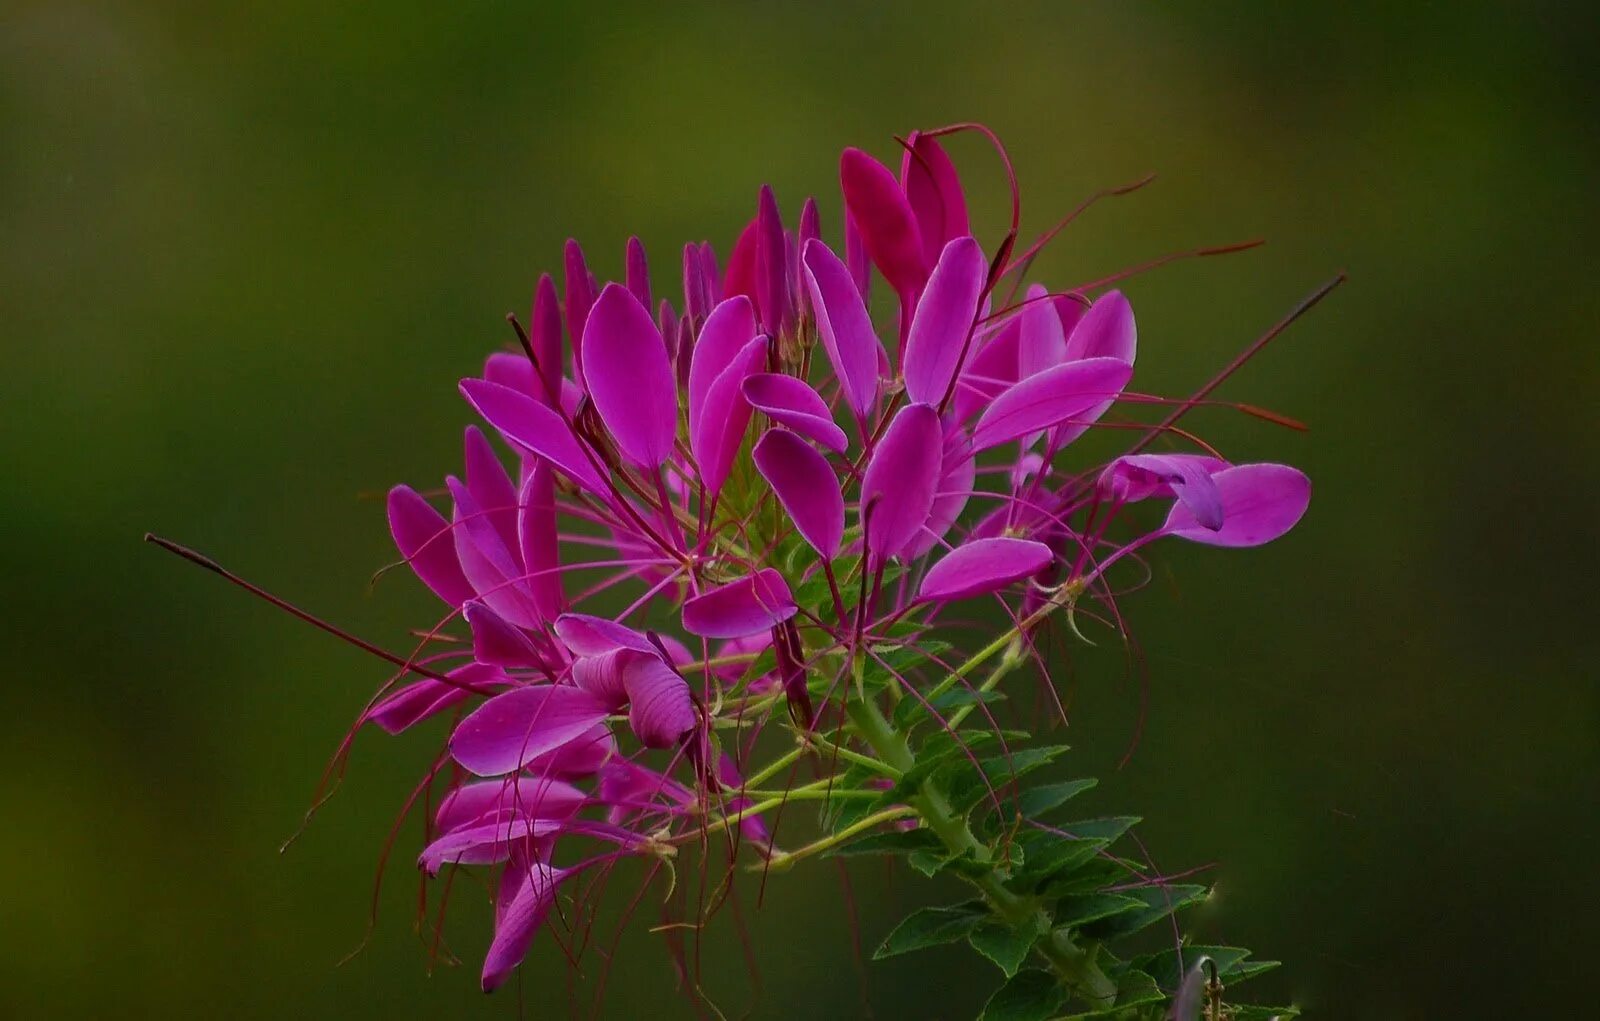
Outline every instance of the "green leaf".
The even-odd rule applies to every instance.
[[[982,691],[965,687],[957,687],[925,701],[912,697],[904,698],[894,709],[893,720],[894,727],[903,732],[910,729],[927,714],[930,707],[942,716],[949,711],[968,705],[990,704],[1005,700],[1004,693],[997,691]]]
[[[837,777],[829,798],[822,802],[822,827],[836,833],[885,806],[879,789],[869,784],[881,778],[881,774],[860,764],[853,764]],[[870,798],[861,796],[862,792],[869,792],[879,796]]]
[[[1082,1021],[1093,1018],[1124,1017],[1129,1009],[1167,1001],[1167,996],[1150,976],[1138,970],[1126,970],[1119,976],[1117,994],[1112,1005],[1086,1012],[1069,1015],[1065,1021]]]
[[[1007,755],[994,756],[980,761],[983,776],[968,762],[957,763],[953,771],[955,775],[945,781],[952,808],[959,813],[971,808],[987,798],[991,789],[999,792],[1008,784],[1020,777],[1049,763],[1070,749],[1065,744],[1016,750]],[[989,778],[986,785],[983,777]]]
[[[1235,1005],[1229,1004],[1227,1009],[1230,1021],[1273,1021],[1273,1019],[1288,1019],[1298,1017],[1300,1013],[1297,1007],[1289,1006],[1270,1007],[1262,1006]]]
[[[1035,819],[1040,817],[1074,797],[1096,786],[1098,781],[1092,777],[1074,780],[1032,788],[1022,793],[1019,798],[1020,808],[1025,817]]]
[[[928,661],[947,652],[952,646],[947,642],[928,638],[914,645],[882,646],[871,646],[872,654],[867,656],[863,669],[863,686],[870,692],[891,686],[897,693],[903,691],[903,686],[897,677],[906,677],[916,668]],[[916,697],[908,697],[909,702],[920,705]]]
[[[874,952],[874,959],[881,959],[924,948],[960,941],[990,917],[988,908],[980,899],[957,905],[921,909],[904,918]]]
[[[1198,945],[1183,947],[1181,953],[1175,948],[1137,958],[1131,965],[1150,974],[1160,984],[1173,989],[1180,983],[1185,972],[1207,957],[1216,964],[1219,979],[1225,985],[1233,985],[1277,967],[1278,962],[1266,961],[1254,962],[1246,961],[1250,951],[1235,947]]]
[[[968,942],[984,956],[997,965],[1009,978],[1015,975],[1022,962],[1026,959],[1039,935],[1036,931],[1024,931],[994,922],[985,922],[968,935]]]
[[[1093,893],[1063,897],[1058,903],[1052,916],[1056,927],[1077,927],[1127,911],[1142,909],[1146,906],[1142,900],[1115,894]]]
[[[931,831],[924,828],[871,834],[845,843],[825,851],[822,857],[895,854],[910,854],[928,850],[943,851],[943,845]]]
[[[1119,893],[1142,901],[1144,905],[1141,909],[1122,912],[1085,926],[1082,931],[1087,938],[1105,940],[1132,934],[1181,909],[1204,899],[1208,892],[1207,887],[1195,885],[1172,885],[1130,889]]]
[[[1087,860],[1082,860],[1068,868],[1061,869],[1051,876],[1039,892],[1046,897],[1061,897],[1099,892],[1110,886],[1133,881],[1137,878],[1121,860],[1091,854]],[[1104,845],[1102,841],[1096,851],[1102,849]]]
[[[1045,1021],[1055,1015],[1065,1000],[1066,994],[1053,976],[1043,970],[1029,969],[1018,972],[987,1001],[980,1021]]]
[[[1108,844],[1105,840],[1073,840],[1058,837],[1052,834],[1040,834],[1050,839],[1019,842],[1025,850],[1025,861],[1021,867],[1013,870],[1012,887],[1021,893],[1051,884],[1044,892],[1048,895],[1055,895],[1058,884],[1087,864]]]
[[[1139,817],[1129,816],[1121,816],[1094,819],[1065,824],[1058,828],[1071,838],[1104,840],[1108,844],[1113,842],[1141,821]]]

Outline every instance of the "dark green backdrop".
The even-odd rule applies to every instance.
[[[454,393],[573,234],[615,275],[628,232],[643,235],[665,284],[684,238],[730,239],[769,180],[791,211],[814,190],[837,237],[836,156],[849,143],[889,154],[891,133],[966,118],[987,120],[1011,144],[1035,230],[1095,189],[1160,170],[1147,192],[1095,209],[1039,265],[1061,284],[1168,249],[1268,236],[1257,253],[1172,266],[1127,286],[1140,318],[1142,388],[1184,391],[1338,268],[1352,280],[1224,392],[1308,420],[1308,436],[1217,413],[1194,419],[1230,451],[1303,464],[1318,487],[1309,518],[1287,541],[1242,554],[1168,547],[1159,584],[1127,605],[1149,661],[1149,721],[1131,765],[1115,769],[1138,719],[1139,689],[1108,651],[1077,655],[1072,768],[1105,777],[1094,806],[1146,815],[1145,841],[1164,868],[1217,860],[1220,893],[1194,926],[1289,963],[1260,990],[1330,1018],[1579,1017],[1594,1000],[1596,785],[1596,255],[1595,26],[1576,3],[1218,3],[575,5],[567,11],[514,4],[117,4],[54,0],[0,6],[0,555],[10,662],[1,715],[0,1013],[7,1016],[514,1017],[515,991],[486,999],[474,990],[483,910],[468,906],[456,942],[474,967],[427,976],[409,924],[411,830],[369,950],[336,970],[363,931],[371,871],[389,818],[436,736],[360,743],[346,789],[288,856],[279,856],[330,748],[384,669],[138,542],[147,527],[190,541],[268,585],[387,643],[433,612],[416,585],[397,576],[369,594],[368,573],[391,555],[375,491],[455,470],[465,409]],[[855,1016],[862,1002],[834,872],[821,867],[774,881],[755,923],[763,1018]],[[995,976],[954,951],[871,968],[869,996],[880,1018],[968,1018]],[[655,940],[638,926],[611,982],[610,1017],[687,1016]],[[868,946],[918,893],[909,877],[857,873]],[[732,941],[709,943],[705,976],[733,1012],[750,991]],[[561,999],[559,955],[544,940],[522,986],[529,1005]],[[997,178],[979,146],[959,148],[981,207],[997,209]]]

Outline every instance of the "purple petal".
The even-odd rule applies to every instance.
[[[975,540],[962,545],[929,568],[920,587],[918,598],[924,601],[951,601],[991,592],[1037,573],[1050,563],[1053,555],[1049,547],[1042,543],[1023,539],[1002,537]]]
[[[510,623],[482,602],[472,601],[465,604],[464,614],[473,634],[473,657],[476,662],[504,668],[528,668],[540,666],[542,661],[537,649],[524,631]]]
[[[583,341],[587,386],[598,413],[624,454],[637,464],[657,469],[671,455],[677,424],[677,390],[665,346],[647,307],[621,285],[607,284],[589,314]]]
[[[510,683],[502,671],[475,662],[453,670],[445,675],[462,683],[453,684],[431,678],[426,678],[405,686],[385,697],[368,711],[365,718],[391,734],[400,733],[415,724],[467,699],[472,693],[464,684],[480,688]]]
[[[738,296],[719,302],[706,320],[695,343],[690,365],[688,387],[688,419],[691,435],[695,433],[710,389],[717,379],[732,365],[739,354],[760,332],[755,319],[754,307],[748,297]]]
[[[463,767],[481,776],[501,775],[519,769],[531,759],[580,736],[607,717],[607,708],[591,695],[572,686],[541,686],[519,688],[493,697],[460,722],[449,740],[450,753]]]
[[[566,613],[556,620],[554,626],[557,635],[572,653],[579,656],[594,656],[621,649],[656,654],[655,648],[643,634],[607,618],[581,613]]]
[[[846,257],[849,275],[864,304],[870,297],[871,267],[859,229],[847,213],[844,218],[844,226]]]
[[[537,370],[542,384],[534,390],[533,396],[546,403],[553,403],[558,399],[563,375],[561,310],[554,283],[549,274],[541,274],[536,289],[531,313],[530,334],[530,345],[538,362]]]
[[[1068,338],[1066,356],[1072,360],[1105,357],[1115,358],[1130,363],[1135,361],[1137,334],[1133,313],[1127,298],[1119,291],[1110,291],[1099,298],[1077,323]]]
[[[739,296],[747,296],[754,308],[759,302],[757,264],[759,240],[758,235],[758,220],[752,219],[741,232],[729,256],[722,288],[722,298],[727,299]]]
[[[1222,526],[1224,512],[1221,497],[1212,476],[1230,466],[1224,460],[1200,455],[1128,455],[1116,459],[1101,473],[1098,484],[1103,492],[1121,502],[1134,502],[1157,494],[1175,496],[1187,506],[1200,524],[1214,531]]]
[[[802,253],[809,242],[820,238],[820,217],[815,199],[808,197],[803,205],[796,237],[795,253]],[[791,285],[800,313],[808,318],[812,318],[804,268],[797,260],[791,280]]]
[[[802,251],[804,273],[820,337],[848,403],[860,420],[866,420],[877,397],[879,345],[861,293],[852,281],[850,272],[820,240],[807,243]]]
[[[576,240],[569,238],[564,246],[565,306],[564,312],[568,335],[573,343],[573,375],[580,387],[585,387],[585,377],[581,342],[590,310],[594,300],[594,287],[581,247]]]
[[[527,770],[535,775],[580,778],[592,776],[617,755],[617,742],[609,726],[602,723],[556,749],[535,757],[527,765]]]
[[[740,638],[761,632],[794,616],[798,609],[781,575],[775,570],[767,568],[688,600],[683,606],[682,622],[686,632],[708,638]]]
[[[1189,506],[1181,502],[1173,505],[1162,532],[1203,544],[1226,547],[1250,547],[1270,542],[1293,528],[1307,509],[1310,496],[1310,481],[1301,471],[1285,465],[1262,463],[1230,467],[1212,476],[1222,503],[1223,519],[1220,529],[1212,529],[1203,524]]]
[[[492,382],[529,395],[548,403],[544,388],[525,353],[494,352],[486,358],[482,378]]]
[[[792,297],[787,266],[786,244],[781,216],[775,196],[770,186],[762,185],[759,196],[757,221],[756,276],[758,310],[763,330],[775,337],[793,326]]]
[[[957,421],[965,421],[1018,380],[1018,350],[1020,343],[1020,318],[1013,317],[987,336],[964,366],[952,407]]]
[[[484,380],[466,379],[461,382],[460,390],[470,405],[508,440],[540,455],[579,484],[595,492],[605,492],[606,484],[568,425],[557,412],[521,393]]]
[[[936,261],[943,246],[952,240],[970,233],[967,209],[958,174],[947,154],[933,137],[913,133],[902,157],[901,182],[919,227],[925,260],[929,265]]]
[[[868,463],[863,476],[858,514],[865,522],[865,546],[880,562],[897,554],[917,538],[931,510],[942,464],[943,438],[938,413],[928,404],[909,404],[895,415]]]
[[[981,451],[1013,440],[1083,414],[1098,404],[1116,398],[1133,373],[1131,364],[1110,358],[1094,358],[1060,365],[1022,380],[997,397],[981,415],[973,433],[974,451]]]
[[[752,410],[741,393],[744,378],[759,370],[766,360],[767,340],[762,336],[748,343],[734,358],[733,363],[718,376],[707,390],[701,415],[690,429],[690,448],[699,469],[700,479],[709,496],[715,497],[727,479],[742,442]]]
[[[838,453],[842,453],[847,449],[848,439],[834,421],[827,403],[805,381],[785,373],[755,373],[742,382],[743,395],[749,404],[772,419]]]
[[[625,283],[627,289],[643,307],[648,309],[652,304],[650,281],[646,253],[642,243],[638,237],[630,236],[626,245],[625,258]]]
[[[844,526],[844,504],[837,477],[824,456],[794,433],[774,428],[768,431],[755,446],[753,453],[754,462],[802,536],[827,561],[837,556]]]
[[[695,728],[697,720],[693,702],[685,679],[658,657],[639,656],[626,663],[623,672],[623,681],[628,695],[630,727],[643,745],[652,748],[672,747]]]
[[[566,601],[559,564],[559,554],[553,472],[549,464],[537,458],[528,468],[518,500],[518,543],[526,576],[525,585],[542,620],[552,620],[565,610]]]
[[[557,886],[575,870],[554,869],[538,862],[529,862],[522,866],[508,866],[516,873],[515,893],[503,908],[497,905],[497,918],[494,936],[486,956],[481,976],[481,985],[485,992],[492,991],[505,981],[526,956],[534,934],[543,922],[553,904]]]
[[[710,313],[713,304],[712,295],[714,291],[704,269],[699,244],[690,243],[684,247],[682,264],[683,268],[684,307],[686,317],[701,320]]]
[[[435,828],[442,833],[481,820],[484,816],[510,812],[529,818],[565,818],[581,808],[587,800],[585,792],[568,783],[548,778],[519,775],[514,777],[467,783],[451,791],[441,802],[435,816]]]
[[[519,551],[520,545],[517,529],[517,490],[488,440],[475,426],[468,426],[465,432],[465,451],[466,483],[468,489],[507,549],[515,553]]]
[[[532,818],[510,812],[485,817],[442,835],[427,845],[418,856],[418,865],[429,875],[436,875],[445,864],[482,865],[496,864],[513,857],[514,852],[531,841],[553,836],[569,828],[568,820],[560,818]]]
[[[571,672],[573,683],[606,705],[608,711],[615,712],[626,704],[628,695],[624,683],[624,667],[633,660],[643,657],[655,658],[652,654],[625,648],[620,648],[605,653],[580,657],[573,662]]]
[[[942,251],[918,303],[906,340],[902,364],[907,395],[914,402],[940,405],[960,364],[975,322],[978,304],[987,269],[982,250],[972,237],[962,237],[950,242]]]
[[[921,533],[907,546],[905,556],[913,558],[921,556],[936,546],[954,524],[969,500],[976,480],[976,462],[963,430],[953,428],[945,437],[940,473],[935,496]]]
[[[470,492],[455,477],[447,477],[446,482],[455,504],[453,531],[457,554],[463,571],[481,598],[499,614],[515,624],[531,628],[539,626],[541,619],[531,597],[520,583],[522,569]]]
[[[841,156],[841,185],[848,214],[859,231],[867,253],[905,303],[913,304],[927,279],[927,264],[924,260],[922,240],[913,211],[893,173],[866,153],[854,148],[846,148]]]
[[[449,605],[458,606],[475,594],[459,564],[450,525],[443,516],[410,487],[402,485],[393,488],[388,494],[387,513],[390,529],[398,549],[421,581]]]
[[[1047,290],[1041,285],[1036,284],[1029,287],[1020,316],[1020,331],[1018,347],[1018,379],[1024,379],[1067,360],[1067,343],[1061,319]]]

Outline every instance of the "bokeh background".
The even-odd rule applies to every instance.
[[[571,234],[613,275],[630,231],[649,244],[663,291],[683,239],[730,240],[770,181],[791,213],[814,191],[837,238],[836,153],[854,143],[893,159],[892,134],[962,119],[988,121],[1011,146],[1034,231],[1096,189],[1160,171],[1155,185],[1090,212],[1038,263],[1042,278],[1066,285],[1168,250],[1267,236],[1264,250],[1170,266],[1126,285],[1140,317],[1142,387],[1182,393],[1340,268],[1351,280],[1223,391],[1308,421],[1305,436],[1218,411],[1192,420],[1237,457],[1291,459],[1316,477],[1313,511],[1290,539],[1251,553],[1165,548],[1156,585],[1127,605],[1148,663],[1144,736],[1119,770],[1141,715],[1141,685],[1110,648],[1073,652],[1071,770],[1103,777],[1092,807],[1145,815],[1144,840],[1163,868],[1216,861],[1220,895],[1191,921],[1197,931],[1289,962],[1257,991],[1327,1018],[1582,1017],[1592,1000],[1597,893],[1597,354],[1596,23],[1577,3],[778,4],[119,4],[56,0],[0,5],[0,561],[9,664],[0,717],[0,1016],[516,1017],[516,995],[475,992],[484,911],[467,897],[453,943],[472,965],[431,975],[411,926],[410,829],[368,949],[335,968],[363,936],[372,871],[389,820],[438,735],[360,742],[346,788],[286,856],[277,847],[296,827],[324,758],[384,668],[138,541],[146,528],[173,535],[359,632],[392,643],[433,612],[420,588],[398,574],[369,592],[368,575],[391,557],[376,491],[454,471],[465,410],[455,394]],[[992,968],[959,951],[898,959],[857,978],[837,875],[821,867],[775,880],[751,922],[760,977],[757,1017],[969,1018],[994,984]],[[611,977],[607,1017],[689,1017],[658,941],[637,925]],[[857,872],[861,938],[869,949],[919,892],[910,876]],[[564,964],[547,938],[521,984],[528,1017],[564,1015]],[[705,982],[733,1016],[753,998],[735,941],[707,943]],[[955,144],[993,241],[999,226],[999,174],[980,144]]]

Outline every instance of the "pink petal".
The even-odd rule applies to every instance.
[[[714,497],[727,479],[742,442],[752,410],[741,394],[744,378],[759,370],[766,360],[767,340],[762,336],[748,343],[735,357],[732,364],[716,378],[706,392],[702,414],[691,426],[690,447],[708,496]]]
[[[652,748],[665,748],[675,745],[696,727],[697,717],[686,680],[658,657],[637,656],[624,666],[623,681],[628,695],[630,727],[643,745]]]
[[[755,373],[742,382],[742,393],[750,405],[774,420],[836,452],[843,453],[848,445],[848,439],[834,421],[827,403],[805,381],[784,373]]]
[[[542,385],[531,391],[534,397],[546,403],[553,403],[559,395],[563,374],[561,310],[554,283],[549,274],[541,274],[536,289],[531,313],[530,344],[538,361],[538,372]]]
[[[605,653],[580,657],[573,662],[571,671],[573,683],[606,705],[608,711],[614,712],[627,703],[627,693],[624,683],[624,667],[635,658],[656,658],[653,653],[647,653],[625,648],[620,648]]]
[[[827,561],[837,556],[844,526],[844,504],[837,477],[824,456],[794,433],[773,429],[764,434],[753,450],[754,462],[802,536]]]
[[[656,654],[655,648],[643,634],[607,618],[581,613],[566,613],[556,620],[554,626],[557,635],[572,653],[579,656],[594,656],[621,649]]]
[[[950,530],[970,499],[976,477],[976,462],[965,434],[959,428],[948,431],[945,438],[938,484],[928,517],[921,532],[906,548],[905,555],[910,558],[920,557],[936,546]]]
[[[902,157],[901,183],[918,224],[926,263],[931,264],[936,261],[943,246],[952,240],[970,233],[966,203],[956,168],[934,137],[913,133]]]
[[[978,303],[988,267],[978,243],[972,237],[960,237],[945,246],[916,308],[903,353],[903,370],[907,395],[913,402],[941,405],[960,363],[976,318]]]
[[[447,832],[474,822],[485,816],[511,812],[529,818],[565,818],[581,808],[587,800],[585,792],[568,783],[547,778],[519,775],[514,777],[467,783],[451,791],[441,802],[435,816],[435,828],[441,832]]]
[[[973,433],[974,451],[982,451],[1084,414],[1096,405],[1115,398],[1126,384],[1132,373],[1131,364],[1110,358],[1094,358],[1063,364],[1023,379],[996,398],[981,415]]]
[[[398,549],[421,581],[449,605],[458,606],[476,594],[463,572],[456,554],[451,527],[444,517],[408,486],[401,485],[393,488],[388,494],[387,511],[389,526]]]
[[[1061,319],[1052,300],[1043,286],[1036,284],[1028,288],[1025,303],[1019,315],[1020,329],[1018,348],[1018,379],[1024,379],[1067,360],[1067,343]]]
[[[798,609],[781,575],[775,570],[767,568],[688,600],[683,606],[682,621],[686,632],[708,638],[740,638],[763,631],[794,616]]]
[[[458,557],[463,571],[480,597],[500,615],[517,625],[533,628],[541,623],[537,608],[520,582],[521,568],[483,511],[463,484],[449,476],[446,482],[455,504],[453,533]]]
[[[802,252],[804,272],[818,331],[829,359],[840,382],[847,403],[863,422],[869,415],[877,397],[879,345],[861,293],[852,281],[850,272],[821,241],[807,242]]]
[[[465,604],[464,614],[473,634],[473,657],[476,662],[504,668],[530,668],[542,665],[542,658],[525,632],[507,621],[482,602],[472,601]]]
[[[525,585],[542,620],[552,620],[565,610],[566,601],[559,564],[559,554],[553,472],[549,464],[536,458],[528,468],[518,500],[518,543],[526,575]]]
[[[739,354],[759,333],[753,305],[747,297],[737,296],[721,302],[713,309],[705,322],[695,343],[690,365],[688,387],[688,419],[691,436],[695,433],[710,390],[715,381],[732,365]]]
[[[786,244],[781,215],[771,186],[763,185],[759,197],[757,222],[756,277],[758,310],[763,330],[774,337],[793,327],[792,295],[787,267]]]
[[[486,956],[481,976],[481,985],[485,992],[492,991],[505,981],[525,957],[534,935],[553,905],[556,889],[574,870],[553,869],[538,862],[530,862],[523,866],[514,866],[517,875],[515,893],[503,908],[497,907],[497,918],[494,936]]]
[[[1250,547],[1270,542],[1293,528],[1307,509],[1310,496],[1310,481],[1301,471],[1285,465],[1263,463],[1237,466],[1223,470],[1212,476],[1223,506],[1223,520],[1220,528],[1212,529],[1203,524],[1188,505],[1181,502],[1173,505],[1162,532],[1203,544],[1226,547]]]
[[[841,157],[841,185],[848,214],[860,232],[867,253],[906,304],[913,304],[927,278],[927,266],[923,254],[923,244],[913,211],[892,172],[861,150],[847,147]]]
[[[569,828],[568,820],[561,818],[532,818],[511,812],[486,817],[440,836],[426,846],[418,857],[418,864],[428,875],[436,875],[445,864],[482,865],[495,864],[513,857],[514,852],[532,840],[553,836]]]
[[[465,459],[467,487],[506,548],[514,554],[521,550],[517,529],[517,491],[490,443],[475,426],[468,426],[465,432]]]
[[[461,382],[460,389],[469,404],[508,440],[538,454],[582,486],[600,494],[606,491],[605,483],[568,425],[557,412],[521,393],[484,380],[466,379]]]
[[[1103,491],[1120,502],[1132,502],[1156,495],[1175,496],[1186,505],[1200,524],[1214,531],[1222,526],[1224,509],[1213,475],[1229,467],[1226,461],[1202,455],[1128,455],[1115,459],[1101,474],[1097,484]]]
[[[537,756],[527,763],[526,769],[535,775],[581,778],[592,776],[617,755],[617,742],[609,726],[602,723],[554,750]]]
[[[1097,299],[1072,330],[1067,342],[1067,358],[1074,360],[1103,357],[1114,358],[1131,363],[1135,361],[1137,334],[1133,312],[1127,298],[1119,291],[1110,291]]]
[[[744,295],[751,301],[753,308],[759,301],[759,291],[757,273],[757,265],[759,241],[757,220],[753,219],[743,229],[730,253],[724,277],[721,297],[725,300]]]
[[[952,407],[957,421],[965,421],[1017,381],[1021,330],[1019,317],[1013,317],[982,341],[977,350],[964,366]]]
[[[847,212],[844,218],[844,226],[846,257],[846,263],[850,277],[863,303],[867,302],[870,298],[871,266],[860,232]]]
[[[501,775],[519,769],[531,759],[580,736],[607,717],[607,708],[591,695],[571,686],[542,685],[519,688],[493,697],[460,722],[449,740],[451,754],[463,767],[481,776]]]
[[[652,305],[651,290],[647,258],[643,244],[637,236],[631,236],[626,244],[625,259],[625,283],[627,289],[646,310]]]
[[[677,389],[664,343],[649,312],[625,287],[609,283],[602,291],[589,316],[583,340],[587,386],[598,413],[624,454],[637,464],[656,469],[671,455],[677,424]]]
[[[868,463],[863,476],[858,514],[865,522],[865,545],[879,563],[897,554],[917,538],[933,504],[942,463],[943,437],[938,413],[927,404],[908,404],[895,415]]]
[[[568,335],[573,343],[573,375],[580,387],[585,387],[585,377],[581,342],[590,310],[594,300],[594,286],[581,247],[576,240],[568,238],[564,250],[565,290],[564,312]]]
[[[445,709],[466,700],[471,694],[467,687],[430,678],[426,678],[400,688],[382,699],[365,715],[367,719],[389,733],[397,734]],[[474,663],[454,669],[446,675],[465,684],[480,687],[510,683],[505,674],[494,668]]]
[[[975,540],[959,547],[929,568],[920,587],[918,598],[924,601],[950,601],[990,592],[1037,573],[1051,562],[1053,555],[1049,547],[1042,543],[1023,539],[1002,537]]]

